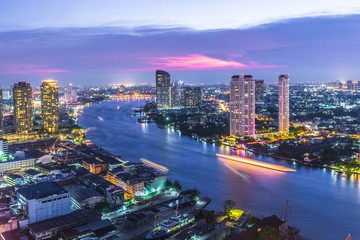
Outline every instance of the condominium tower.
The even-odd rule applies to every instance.
[[[171,98],[170,93],[171,95],[170,84],[170,75],[168,72],[161,70],[157,70],[156,73],[156,101],[157,107],[162,108],[166,108],[171,106]]]
[[[289,76],[287,73],[286,75],[282,74],[280,75],[279,76],[278,83],[279,93],[278,91],[279,105],[279,131],[283,134],[288,134],[289,128]]]
[[[14,126],[17,133],[24,134],[32,132],[33,126],[33,117],[32,94],[32,89],[29,83],[23,82],[18,82],[20,83],[14,84],[13,91],[14,118]]]
[[[41,89],[41,110],[42,116],[43,130],[46,132],[56,132],[58,131],[59,119],[59,91],[57,83],[55,80],[46,80],[42,82]]]
[[[255,137],[255,82],[251,75],[245,75],[234,75],[231,80],[230,85],[230,135],[239,136],[250,136]]]

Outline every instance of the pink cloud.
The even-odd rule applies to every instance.
[[[0,69],[0,74],[34,74],[53,73],[67,73],[71,71],[59,69],[53,68],[46,68],[46,66],[31,64],[19,64],[15,65],[7,64],[1,64],[2,66]]]
[[[154,70],[159,68],[163,68],[169,70],[200,70],[223,69],[244,69],[267,68],[276,68],[285,67],[287,66],[267,65],[262,65],[255,62],[251,61],[247,64],[232,60],[224,60],[210,57],[198,54],[191,54],[191,55],[179,57],[180,56],[172,57],[146,57],[142,59],[149,60],[145,62],[149,65],[153,65],[151,67],[140,69],[132,69],[128,71],[147,71]]]

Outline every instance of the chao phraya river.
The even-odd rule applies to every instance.
[[[200,191],[202,196],[208,196],[213,200],[207,209],[223,210],[223,201],[231,198],[237,203],[237,207],[261,217],[274,214],[280,216],[286,201],[289,200],[296,227],[300,229],[302,235],[311,239],[344,239],[350,232],[354,239],[360,239],[360,180],[357,176],[345,177],[330,170],[294,165],[288,162],[261,155],[249,154],[248,157],[261,161],[278,164],[298,170],[295,172],[282,172],[217,158],[215,153],[230,154],[230,148],[200,142],[171,129],[160,129],[154,124],[139,124],[136,116],[130,116],[134,108],[145,105],[145,100],[130,100],[128,101],[109,101],[87,107],[79,119],[79,125],[86,129],[92,128],[87,134],[87,138],[112,153],[130,161],[138,161],[141,157],[160,164],[169,168],[169,177],[173,180],[178,179],[183,186],[183,189],[196,187]],[[238,151],[239,156],[246,156],[245,152]],[[288,225],[292,225],[291,219]]]

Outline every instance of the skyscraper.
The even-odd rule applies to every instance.
[[[58,131],[59,119],[59,91],[57,83],[55,80],[46,80],[42,82],[41,89],[41,108],[42,116],[43,130],[46,132],[56,132]]]
[[[3,99],[2,88],[0,88],[0,133],[3,132],[3,104],[2,106]]]
[[[279,90],[278,94],[279,102],[279,131],[283,134],[288,134],[289,128],[289,75],[287,74],[285,75],[281,74],[283,75],[279,75],[278,84]]]
[[[264,80],[255,80],[255,97],[256,101],[263,101],[264,99]]]
[[[171,100],[170,93],[171,95],[170,86],[170,75],[168,72],[161,70],[157,70],[156,73],[156,103],[158,108],[163,108],[170,107],[171,105]]]
[[[24,134],[32,132],[33,126],[33,117],[32,94],[32,89],[29,83],[23,82],[18,82],[20,83],[14,84],[13,91],[14,116],[14,126],[17,133]]]
[[[178,82],[173,82],[171,83],[170,92],[170,103],[171,107],[178,107],[180,106],[180,102],[181,94]]]
[[[251,75],[245,75],[234,75],[231,80],[230,85],[230,135],[239,136],[250,136],[255,137],[255,82]]]

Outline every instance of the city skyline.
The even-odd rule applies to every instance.
[[[56,79],[61,86],[70,83],[76,85],[98,85],[112,83],[153,83],[153,71],[160,69],[171,72],[174,81],[183,80],[189,83],[208,82],[227,83],[229,76],[242,73],[255,75],[267,82],[277,82],[276,75],[280,73],[290,73],[293,82],[303,82],[349,80],[358,80],[360,69],[358,65],[359,50],[356,46],[360,37],[357,30],[360,26],[360,15],[357,15],[356,5],[352,5],[354,10],[338,7],[331,1],[327,7],[335,10],[317,8],[311,4],[314,9],[297,13],[287,5],[283,8],[294,14],[279,15],[275,9],[273,14],[278,16],[251,17],[244,13],[226,21],[219,16],[227,16],[224,11],[213,17],[215,19],[206,18],[208,24],[196,27],[197,23],[206,21],[201,16],[215,9],[211,4],[196,18],[192,10],[189,16],[193,21],[191,26],[179,17],[177,24],[170,24],[161,18],[154,18],[159,24],[148,22],[148,24],[131,24],[123,19],[120,24],[101,23],[98,16],[94,16],[94,23],[90,22],[86,24],[71,10],[65,18],[66,12],[64,8],[59,7],[59,19],[49,20],[48,14],[40,14],[48,6],[15,19],[17,10],[3,2],[0,30],[0,85],[5,87],[19,81],[25,81],[38,86],[44,79]],[[34,19],[29,23],[23,20],[27,17]],[[244,5],[244,9],[252,9],[252,6]],[[218,25],[210,23],[214,21],[219,21]],[[73,20],[73,24],[69,24],[69,18]],[[170,7],[163,9],[171,12]],[[219,6],[219,10],[223,10],[223,6]],[[130,4],[129,9],[134,9]],[[9,16],[12,11],[14,16]]]

